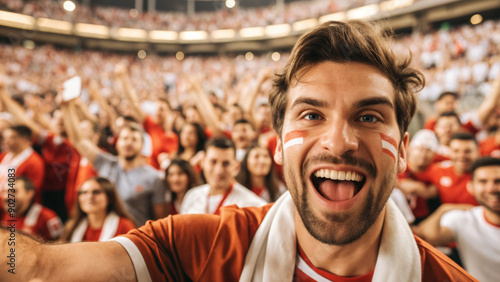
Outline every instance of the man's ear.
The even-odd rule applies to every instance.
[[[409,133],[407,132],[406,131],[400,144],[399,152],[398,157],[398,173],[402,173],[406,170],[407,164],[407,148],[409,141]]]
[[[277,146],[275,150],[274,156],[274,160],[277,164],[282,165],[283,165],[282,148],[282,142],[281,138],[278,138]]]

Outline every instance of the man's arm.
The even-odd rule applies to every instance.
[[[464,204],[443,204],[432,214],[428,218],[422,222],[413,230],[415,234],[419,236],[426,241],[435,246],[445,246],[454,241],[455,239],[453,233],[449,228],[440,225],[441,218],[444,214],[452,210],[458,209],[461,210],[467,210],[473,207],[472,205]]]
[[[422,182],[414,180],[408,179],[402,180],[397,180],[397,184],[396,187],[400,189],[405,195],[415,195],[425,199],[434,198],[438,196],[438,188],[434,185],[427,185]]]
[[[1,249],[6,254],[2,254],[3,268],[0,272],[0,281],[31,281],[35,279],[38,281],[136,281],[136,276],[132,262],[126,250],[117,242],[103,242],[81,243],[54,245],[42,244],[26,236],[15,232],[15,246],[8,246],[9,240],[12,236],[10,231],[2,228],[0,231],[0,237]],[[12,250],[15,250],[15,274],[8,272],[14,265],[8,265],[11,260],[7,257],[12,253]]]
[[[72,145],[78,152],[82,156],[88,159],[90,163],[94,164],[98,154],[99,154],[100,150],[96,144],[94,144],[89,140],[83,137],[79,129],[79,121],[76,112],[76,108],[72,101],[70,101],[61,105],[61,110],[64,116],[66,117],[63,122],[69,139]]]
[[[30,128],[32,132],[33,137],[35,138],[39,137],[42,130],[40,126],[27,116],[25,109],[15,101],[10,96],[7,92],[6,85],[0,82],[0,99],[3,103],[9,113],[13,115],[16,120],[20,123]]]
[[[499,75],[493,84],[493,88],[491,91],[485,98],[481,104],[478,109],[478,116],[479,120],[481,123],[481,125],[484,125],[489,117],[495,109],[496,107],[500,106],[500,73]]]
[[[119,81],[121,81],[124,91],[126,99],[128,100],[133,110],[131,113],[134,118],[138,123],[142,124],[146,118],[146,113],[142,110],[140,106],[140,102],[135,92],[135,91],[130,83],[129,78],[127,72],[126,66],[122,65],[117,65],[115,68],[115,74]]]

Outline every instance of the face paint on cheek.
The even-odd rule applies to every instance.
[[[283,149],[285,150],[291,146],[303,144],[304,140],[305,135],[306,137],[306,132],[302,130],[294,130],[289,132],[285,134]]]
[[[380,133],[381,141],[382,151],[388,155],[396,162],[397,150],[397,142],[391,137],[382,133]]]

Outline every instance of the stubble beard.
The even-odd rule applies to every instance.
[[[383,174],[380,185],[373,183],[369,186],[362,189],[369,189],[363,207],[358,211],[354,213],[322,213],[321,217],[317,216],[314,212],[312,205],[309,201],[309,194],[307,190],[307,184],[308,176],[305,174],[307,166],[315,160],[306,161],[302,164],[301,173],[301,177],[300,190],[298,181],[293,177],[294,174],[287,162],[284,162],[284,174],[285,180],[290,189],[296,208],[306,229],[313,238],[325,244],[338,246],[347,245],[354,242],[363,236],[374,223],[385,205],[395,184],[396,172],[387,172]],[[320,156],[313,159],[324,160],[328,160],[329,163],[355,165],[364,167],[369,173],[372,179],[376,179],[377,173],[375,167],[363,160],[354,158],[349,156],[345,158],[337,158],[329,156]],[[385,190],[375,195],[375,191],[379,191],[383,186]]]

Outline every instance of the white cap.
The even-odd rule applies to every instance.
[[[415,133],[410,143],[410,147],[422,146],[431,150],[434,152],[438,151],[439,146],[439,142],[434,132],[430,130],[426,129],[422,129]]]

